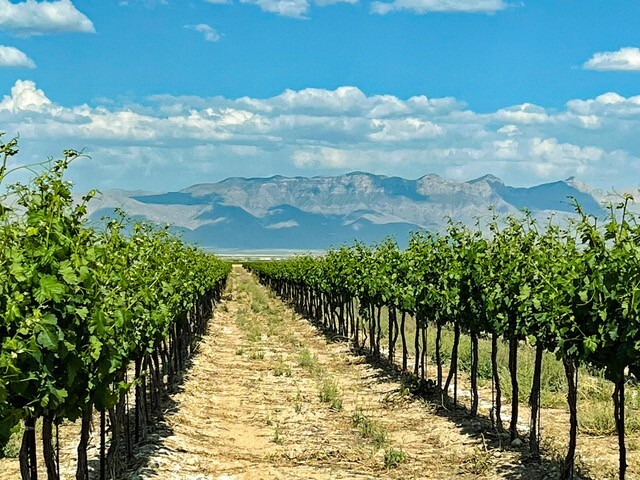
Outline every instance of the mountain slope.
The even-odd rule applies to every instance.
[[[570,213],[574,212],[574,199],[579,203],[587,214],[597,215],[603,212],[599,203],[590,193],[581,190],[571,183],[572,179],[544,184],[528,188],[520,188],[507,186],[494,176],[486,176],[467,183],[477,185],[484,182],[505,201],[520,210],[525,208],[534,211],[550,210]]]
[[[309,177],[231,178],[215,183],[198,184],[177,192],[157,193],[108,191],[90,205],[92,216],[98,218],[114,208],[121,208],[133,216],[161,224],[169,223],[183,232],[186,240],[210,247],[248,249],[273,248],[320,249],[351,242],[356,239],[367,242],[379,241],[386,236],[394,236],[404,244],[410,231],[422,228],[439,230],[445,226],[448,218],[474,226],[478,218],[491,218],[490,207],[500,215],[512,214],[526,207],[536,217],[544,218],[552,213],[569,214],[573,209],[570,197],[576,198],[588,214],[599,214],[603,210],[588,187],[572,179],[526,188],[509,187],[497,178],[489,175],[467,182],[457,182],[429,174],[415,180],[375,175],[363,172],[353,173],[332,177]]]

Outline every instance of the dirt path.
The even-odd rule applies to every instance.
[[[520,463],[520,453],[486,449],[480,436],[463,434],[450,420],[435,414],[429,405],[410,396],[400,383],[385,378],[361,358],[351,355],[346,344],[330,343],[313,327],[272,296],[240,267],[234,267],[229,288],[212,321],[209,334],[205,337],[184,382],[182,391],[173,397],[174,404],[149,442],[138,453],[139,465],[128,479],[361,479],[546,478],[544,474]]]

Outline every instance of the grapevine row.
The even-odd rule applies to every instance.
[[[324,324],[326,328],[378,356],[395,362],[399,344],[402,370],[409,370],[408,343],[414,342],[413,374],[425,380],[427,334],[435,327],[436,387],[446,396],[453,381],[453,402],[457,401],[458,352],[461,334],[471,337],[471,415],[478,415],[478,338],[491,338],[492,383],[496,391],[491,415],[495,428],[502,431],[501,384],[497,359],[498,346],[504,341],[508,343],[511,386],[511,417],[508,428],[512,441],[518,437],[518,350],[525,342],[536,349],[535,364],[530,401],[531,410],[529,444],[532,455],[540,456],[540,395],[543,352],[552,352],[563,364],[567,380],[570,417],[569,442],[560,478],[573,478],[577,428],[578,368],[584,366],[601,371],[613,384],[614,417],[619,441],[619,477],[624,480],[627,467],[625,441],[625,382],[627,374],[640,375],[640,225],[627,208],[631,197],[625,196],[620,204],[612,206],[602,226],[576,206],[578,220],[565,228],[552,223],[542,228],[528,215],[500,220],[495,216],[483,233],[452,222],[444,234],[420,233],[412,235],[407,249],[401,251],[391,239],[370,248],[360,244],[332,250],[322,257],[301,257],[279,262],[255,262],[247,265],[262,281],[302,313]],[[448,375],[444,378],[441,339],[444,327],[453,329],[454,338]],[[381,309],[388,309],[388,346],[382,346]],[[416,319],[415,337],[407,338],[406,317],[410,315]]]
[[[21,425],[24,432],[20,452],[20,464],[22,479],[37,479],[36,422],[42,420],[42,452],[49,480],[60,478],[60,469],[56,446],[57,428],[64,421],[80,421],[81,429],[77,455],[77,479],[89,479],[87,448],[91,423],[96,410],[100,423],[100,478],[117,477],[137,442],[142,441],[151,418],[161,413],[161,400],[193,352],[224,286],[230,265],[186,245],[166,231],[128,221],[122,213],[103,229],[90,228],[87,219],[87,204],[96,192],[90,192],[79,204],[72,198],[70,182],[64,180],[64,172],[79,153],[67,150],[64,157],[27,184],[11,185],[0,209],[0,339],[0,447]],[[0,144],[3,162],[0,168],[0,182],[6,174],[8,160],[17,153],[16,140]]]

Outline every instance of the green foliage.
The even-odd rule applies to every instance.
[[[402,450],[390,447],[385,450],[384,461],[385,467],[389,469],[398,467],[402,463],[406,460],[406,454]]]
[[[604,219],[590,218],[576,203],[577,221],[561,227],[551,220],[542,228],[529,214],[500,218],[494,214],[486,235],[450,221],[445,234],[420,232],[411,236],[407,250],[402,251],[391,240],[369,247],[358,243],[333,250],[321,257],[300,257],[280,262],[256,262],[247,265],[258,277],[302,312],[310,315],[338,335],[348,334],[361,349],[368,342],[372,355],[380,356],[381,329],[373,315],[381,307],[411,315],[416,321],[405,324],[403,334],[418,345],[426,337],[428,325],[449,326],[466,333],[473,339],[487,337],[509,341],[511,353],[524,343],[535,349],[524,349],[530,357],[516,369],[516,357],[510,365],[514,380],[533,390],[534,350],[542,351],[541,384],[549,386],[541,395],[545,404],[556,405],[561,387],[576,368],[600,372],[616,386],[615,402],[621,403],[626,370],[640,379],[640,216],[630,213],[627,207],[632,197],[626,194],[617,205],[611,205]],[[464,341],[456,359],[456,368],[471,369],[470,345]],[[492,377],[491,363],[480,349],[478,375],[486,380]],[[594,431],[610,430],[611,418],[605,423],[594,417]],[[338,312],[355,305],[358,312],[350,317]],[[449,353],[443,342],[441,360]],[[622,421],[618,418],[619,436],[623,436]],[[527,395],[526,389],[519,389],[518,395]],[[512,379],[500,372],[507,383]],[[636,428],[628,419],[628,429]],[[570,404],[576,399],[571,391]],[[416,374],[420,360],[415,363]]]
[[[186,245],[165,230],[159,230],[145,224],[131,224],[124,215],[110,222],[104,231],[95,231],[86,224],[87,204],[97,192],[90,192],[78,204],[72,196],[71,183],[64,179],[65,170],[80,154],[68,149],[63,159],[56,161],[29,183],[12,185],[9,190],[15,200],[12,208],[2,206],[0,214],[0,274],[4,280],[0,285],[0,445],[4,444],[19,419],[48,415],[59,421],[78,418],[86,407],[108,408],[114,405],[129,386],[119,381],[132,361],[154,351],[165,338],[173,324],[186,321],[187,314],[201,297],[219,287],[227,276],[231,266]],[[0,173],[0,182],[7,171],[7,160],[17,153],[17,142],[0,143],[0,154],[4,158]]]
[[[359,299],[359,305],[393,306],[410,313],[422,322],[457,323],[465,330],[481,335],[498,334],[506,339],[515,337],[532,345],[542,344],[546,350],[561,358],[602,369],[610,380],[620,380],[626,367],[640,376],[640,227],[626,207],[631,198],[626,196],[620,204],[611,207],[606,222],[598,224],[576,207],[580,220],[566,228],[551,224],[541,229],[529,215],[520,218],[510,217],[499,223],[497,216],[489,226],[490,236],[451,222],[446,235],[419,233],[412,235],[407,250],[401,252],[392,240],[369,248],[360,243],[330,251],[325,257],[301,257],[279,262],[257,262],[246,265],[266,283],[302,287],[317,296]],[[489,374],[487,365],[481,365],[484,377]],[[366,319],[367,311],[361,307],[361,313]]]

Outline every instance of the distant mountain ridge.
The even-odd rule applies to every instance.
[[[360,172],[338,176],[246,178],[233,177],[216,183],[197,184],[177,192],[156,193],[107,191],[90,204],[90,215],[95,219],[110,215],[114,208],[121,208],[134,217],[161,224],[170,224],[182,233],[185,240],[213,248],[259,249],[274,248],[297,249],[322,249],[358,240],[369,242],[379,241],[386,236],[395,236],[401,244],[406,242],[409,232],[424,229],[441,230],[450,218],[473,226],[479,218],[489,218],[491,206],[499,215],[507,215],[526,208],[536,217],[545,218],[552,214],[566,215],[575,212],[569,196],[576,199],[587,213],[597,215],[603,213],[600,201],[589,187],[572,178],[527,188],[506,186],[498,177],[488,175],[466,182],[457,182],[431,174],[412,180]]]

